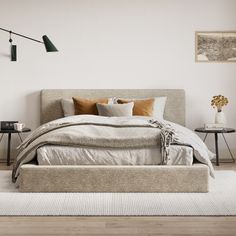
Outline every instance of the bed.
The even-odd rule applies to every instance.
[[[22,192],[208,192],[209,170],[207,165],[199,163],[195,163],[191,166],[177,165],[148,165],[148,161],[145,165],[87,165],[76,165],[70,164],[64,165],[48,164],[40,165],[33,162],[21,165],[19,169],[20,174],[18,180],[19,190]],[[101,90],[97,89],[93,90],[83,89],[59,89],[55,90],[42,90],[40,95],[41,97],[41,125],[63,117],[63,113],[61,105],[61,99],[76,96],[87,98],[112,97],[133,98],[141,98],[167,96],[167,101],[164,116],[165,119],[181,125],[185,125],[185,94],[184,90],[147,89],[133,90],[122,89],[118,90],[112,89]],[[43,153],[47,147],[47,145],[40,150]],[[192,147],[185,147],[190,149]]]

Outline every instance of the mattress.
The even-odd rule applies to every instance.
[[[79,147],[59,146],[47,145],[42,147],[37,150],[37,160],[39,165],[157,165],[161,164],[161,152],[160,147],[140,148],[122,148],[124,149],[116,148],[117,149],[111,148],[99,148]],[[171,164],[175,164],[176,163],[186,165],[192,165],[193,157],[193,151],[191,147],[185,146],[173,145],[170,150]]]

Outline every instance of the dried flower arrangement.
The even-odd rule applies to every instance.
[[[222,111],[222,107],[227,105],[228,103],[228,98],[227,98],[222,95],[217,95],[219,96],[213,96],[212,100],[211,101],[211,106],[213,106],[213,108],[217,108],[217,111],[220,112]]]

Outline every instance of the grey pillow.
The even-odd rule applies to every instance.
[[[107,116],[109,117],[114,116],[118,117],[125,116],[132,116],[133,112],[133,108],[134,104],[132,101],[131,103],[121,104],[104,104],[98,103],[96,104],[98,111],[99,115],[102,116]]]

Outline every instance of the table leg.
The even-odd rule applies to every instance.
[[[8,141],[7,156],[7,166],[10,166],[10,158],[11,144],[11,133],[8,133]]]
[[[23,142],[22,138],[20,134],[21,133],[18,133],[19,139],[20,137],[21,142]]]
[[[206,133],[205,137],[204,137],[203,141],[204,143],[208,135],[208,133]]]
[[[223,138],[227,147],[231,157],[233,161],[234,163],[235,161],[234,157],[227,142],[225,137],[223,133],[222,134]]]
[[[216,165],[219,166],[219,157],[218,142],[218,135],[219,134],[215,133],[215,145],[216,159]]]
[[[3,138],[4,134],[4,133],[1,135],[0,142],[0,144]]]

